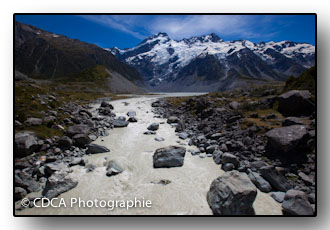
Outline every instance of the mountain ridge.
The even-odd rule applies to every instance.
[[[136,46],[131,48],[121,49],[115,47],[106,50],[111,52],[122,61],[137,69],[144,78],[146,86],[153,91],[162,90],[169,84],[172,88],[174,81],[181,85],[174,90],[184,91],[188,85],[183,84],[189,78],[195,78],[196,85],[207,79],[205,83],[213,84],[215,80],[218,81],[218,87],[210,87],[214,90],[235,88],[234,82],[242,78],[250,78],[253,80],[267,80],[271,81],[286,80],[290,75],[297,76],[315,64],[315,47],[307,43],[300,43],[289,41],[255,43],[245,40],[225,41],[214,33],[197,37],[192,37],[188,39],[174,40],[170,39],[166,33],[160,32],[145,39]],[[210,56],[214,56],[213,61],[210,61]],[[211,68],[205,67],[206,62]],[[217,66],[215,74],[213,67]],[[195,65],[190,63],[203,63]],[[191,80],[189,84],[194,84]],[[192,68],[188,68],[189,64]]]
[[[38,28],[33,26],[16,21],[15,24],[15,69],[33,78],[52,79],[64,78],[70,76],[75,76],[89,69],[99,65],[105,66],[109,70],[119,73],[123,77],[133,82],[142,84],[142,79],[140,75],[135,69],[124,63],[118,60],[115,56],[96,45],[81,41],[77,39],[72,39],[63,35],[55,34]]]

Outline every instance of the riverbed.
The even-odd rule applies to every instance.
[[[83,158],[96,166],[95,170],[87,173],[85,168],[81,166],[73,166],[71,176],[78,180],[78,186],[60,195],[59,199],[63,198],[68,204],[72,197],[84,200],[134,200],[134,199],[151,201],[151,207],[137,208],[115,208],[111,210],[105,207],[80,207],[76,205],[72,207],[46,208],[28,208],[16,214],[40,215],[213,215],[206,199],[206,195],[212,181],[224,173],[213,161],[210,157],[201,158],[190,154],[189,150],[194,151],[196,147],[188,145],[188,140],[180,140],[174,130],[164,119],[156,117],[152,110],[151,103],[161,97],[176,96],[188,96],[193,95],[188,93],[165,94],[141,96],[110,102],[114,107],[114,113],[118,116],[126,116],[127,111],[135,111],[138,122],[129,124],[126,128],[117,128],[110,130],[108,136],[98,138],[94,143],[105,146],[110,149],[110,152],[101,154],[87,155]],[[174,168],[153,168],[152,156],[155,150],[170,145],[176,145],[185,147],[187,151],[185,157],[183,166]],[[268,195],[259,191],[254,206],[256,214],[274,215],[281,215],[281,205]],[[123,173],[107,178],[105,165],[108,160],[115,160],[125,169]],[[154,122],[161,123],[156,135],[143,135],[149,125]],[[156,141],[154,137],[163,137],[164,141]],[[171,182],[167,184],[157,182],[162,180]],[[94,108],[100,106],[95,104]]]

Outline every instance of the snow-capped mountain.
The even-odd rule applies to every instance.
[[[230,41],[225,41],[220,38],[214,33],[198,37],[193,37],[189,39],[175,40],[170,39],[166,33],[158,33],[158,34],[148,37],[135,47],[123,50],[116,47],[107,50],[111,52],[121,60],[134,67],[140,72],[151,89],[160,90],[187,90],[200,91],[221,90],[235,87],[248,80],[256,81],[275,80],[283,80],[292,75],[297,76],[315,63],[315,46],[305,43],[298,43],[290,41],[254,43],[246,40]]]

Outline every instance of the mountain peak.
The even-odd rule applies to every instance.
[[[203,41],[207,41],[216,42],[223,41],[223,39],[222,39],[217,35],[214,33],[210,33],[212,34],[205,35],[201,37],[205,40]]]

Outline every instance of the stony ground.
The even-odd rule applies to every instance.
[[[315,176],[316,171],[315,132],[315,110],[314,97],[307,90],[296,90],[284,92],[281,85],[272,87],[252,88],[248,90],[239,90],[227,93],[212,93],[202,96],[167,98],[152,103],[153,112],[166,119],[175,129],[180,139],[189,140],[189,145],[194,145],[199,149],[188,154],[201,158],[212,157],[215,163],[227,173],[215,179],[206,198],[210,207],[215,215],[254,215],[252,205],[257,193],[256,187],[263,192],[270,193],[277,202],[282,203],[283,213],[291,215],[312,215],[315,210]],[[76,165],[86,166],[86,171],[93,171],[95,167],[84,160],[83,156],[87,154],[103,153],[109,151],[106,147],[90,143],[100,136],[106,136],[112,128],[125,127],[131,122],[137,122],[134,111],[127,115],[129,119],[114,115],[112,105],[101,99],[95,115],[90,112],[89,103],[100,96],[93,95],[82,103],[80,99],[68,100],[61,90],[49,95],[46,89],[32,83],[29,87],[17,88],[15,98],[16,115],[15,126],[15,201],[19,201],[29,193],[42,190],[42,196],[52,198],[75,187],[79,182],[70,177],[70,167]],[[168,148],[156,150],[154,154],[154,168],[163,167],[179,167],[183,165],[185,149],[168,146]],[[109,162],[107,169],[107,176],[114,176],[123,170],[114,162]],[[158,129],[159,123],[149,125],[147,132],[151,134]],[[23,208],[18,206],[18,210]]]
[[[315,176],[316,172],[315,165],[316,160],[315,143],[315,108],[312,95],[306,90],[295,90],[283,93],[281,86],[274,89],[262,89],[240,90],[229,93],[213,93],[203,96],[184,98],[169,98],[153,103],[154,111],[167,119],[168,123],[175,125],[180,138],[184,139],[189,138],[189,144],[198,146],[199,150],[190,154],[202,157],[208,156],[213,157],[215,164],[219,164],[224,171],[236,170],[247,174],[250,180],[263,192],[271,192],[274,199],[282,204],[284,214],[299,215],[312,215],[315,201]],[[221,204],[209,202],[210,206],[216,206],[214,213],[220,215]],[[248,210],[245,214],[251,214]],[[227,212],[223,214],[231,214]]]

